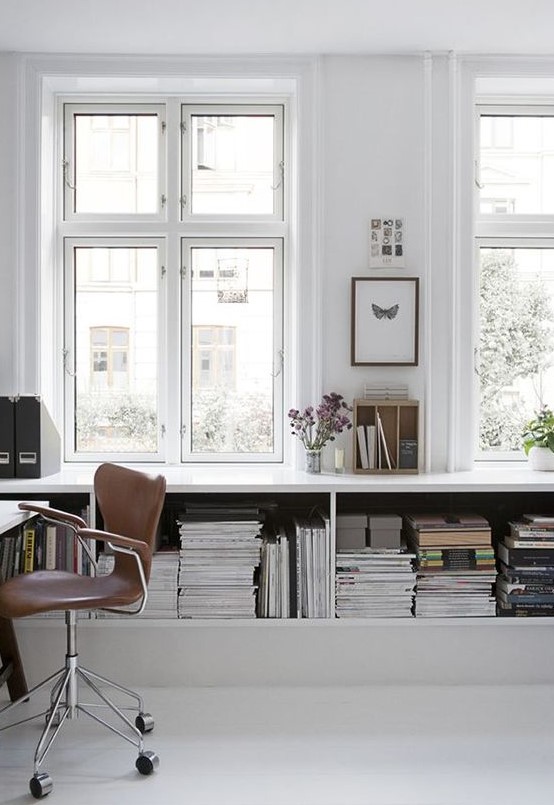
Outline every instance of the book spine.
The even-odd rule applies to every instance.
[[[50,570],[54,570],[56,566],[56,526],[49,524],[46,528],[46,539],[45,562],[45,569]]]
[[[15,547],[13,569],[13,575],[16,576],[21,573],[21,555],[23,540],[23,535],[20,529],[16,535],[15,543]]]
[[[550,548],[554,549],[554,541],[551,536],[549,540],[541,539],[518,539],[511,537],[505,537],[504,540],[505,545],[510,548]]]
[[[368,425],[366,428],[367,441],[368,463],[369,469],[374,469],[376,459],[375,454],[376,450],[375,446],[376,438],[376,429],[375,425]]]
[[[513,566],[539,566],[550,565],[554,566],[554,548],[510,548],[503,543],[499,543],[498,548],[499,557],[506,565]]]
[[[535,614],[554,615],[554,603],[529,603],[525,602],[517,603],[506,605],[502,603],[499,607],[499,611],[503,613],[507,611],[511,611],[515,613]]]
[[[506,594],[509,595],[513,593],[518,594],[518,590],[522,594],[549,594],[554,595],[554,584],[526,583],[509,583],[502,579],[497,579],[497,588]]]
[[[498,590],[497,593],[498,600],[510,605],[527,604],[550,604],[554,606],[554,593],[527,593],[518,591],[511,593],[506,593],[502,590]]]
[[[554,606],[549,606],[543,609],[536,607],[525,605],[518,607],[498,607],[497,612],[497,616],[502,617],[548,617],[554,615]]]
[[[34,567],[34,563],[35,551],[34,547],[35,539],[35,530],[34,526],[29,526],[24,529],[24,572],[29,573],[33,571]]]
[[[516,571],[507,568],[503,570],[503,578],[506,583],[524,585],[531,584],[531,585],[541,583],[547,585],[554,585],[554,570],[537,570],[536,572]]]
[[[369,467],[368,446],[366,440],[366,436],[365,429],[363,425],[359,425],[357,428],[357,435],[358,449],[360,460],[360,464],[362,469],[368,469]]]

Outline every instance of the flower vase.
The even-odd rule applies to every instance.
[[[316,474],[321,472],[321,450],[306,450],[305,457],[305,466],[306,472],[312,474]]]
[[[534,470],[543,471],[554,471],[554,453],[547,447],[533,446],[529,452],[528,459],[529,467]]]

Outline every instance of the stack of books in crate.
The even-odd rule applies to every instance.
[[[408,543],[416,554],[417,574],[415,605],[415,617],[437,617],[486,616],[495,615],[496,605],[493,589],[496,578],[495,558],[490,525],[484,517],[474,514],[411,514],[404,517],[405,532]]]
[[[554,516],[528,514],[523,516],[521,522],[510,522],[510,534],[498,545],[499,565],[500,572],[496,584],[497,602],[497,614],[501,616],[554,616]]]

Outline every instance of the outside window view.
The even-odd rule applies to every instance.
[[[191,396],[192,422],[192,453],[267,453],[273,451],[274,252],[272,248],[199,248],[192,248],[192,383]]]
[[[157,353],[158,333],[157,310],[157,282],[158,270],[156,249],[144,247],[130,248],[76,247],[74,252],[75,289],[76,355],[75,389],[76,399],[76,449],[80,452],[157,452]]]
[[[525,424],[543,404],[554,406],[554,248],[533,244],[533,248],[511,245],[509,233],[504,239],[497,238],[498,248],[480,248],[480,414],[479,447],[484,451],[521,453],[521,434]],[[483,215],[554,214],[554,119],[550,117],[508,116],[482,116],[481,121],[480,210]]]
[[[274,116],[206,116],[192,115],[192,214],[272,214],[274,210]]]
[[[543,404],[554,400],[554,370],[552,366],[554,355],[554,249],[516,249],[484,248],[481,252],[481,321],[479,374],[481,398],[480,448],[489,451],[521,451],[521,435],[524,425]]]
[[[158,134],[158,117],[154,115],[93,115],[77,114],[75,118],[75,166],[74,209],[75,213],[100,213],[104,214],[127,213],[155,213],[158,209],[158,180],[157,176]]]
[[[554,117],[508,116],[492,116],[481,116],[480,210],[482,214],[510,213],[515,214],[554,214]]]

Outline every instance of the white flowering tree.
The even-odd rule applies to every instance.
[[[530,281],[522,281],[512,252],[501,249],[483,250],[481,269],[480,303],[481,309],[480,354],[480,425],[479,440],[481,450],[513,451],[521,449],[521,434],[525,423],[542,404],[542,382],[545,371],[552,364],[554,341],[552,331],[552,306],[544,283],[538,276]],[[533,393],[531,407],[518,389],[522,389],[524,380]]]

